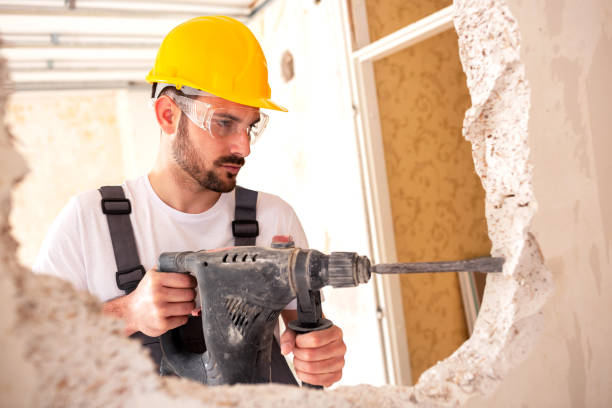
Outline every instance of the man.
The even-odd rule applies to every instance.
[[[102,212],[100,191],[94,190],[73,197],[54,222],[42,246],[34,266],[36,272],[59,276],[96,295],[104,301],[103,312],[124,320],[126,334],[140,333],[153,338],[185,324],[190,316],[199,314],[194,303],[196,280],[190,275],[158,272],[154,267],[161,252],[209,249],[233,246],[232,224],[236,203],[236,177],[250,152],[250,146],[265,128],[268,118],[259,108],[287,111],[270,100],[265,57],[256,39],[245,25],[228,17],[199,17],[179,25],[167,35],[159,49],[155,65],[146,79],[153,84],[154,111],[162,134],[156,163],[148,175],[125,182],[121,189],[130,203],[129,219],[133,227],[137,255],[146,274],[134,282],[134,288],[118,287],[121,271],[117,272],[119,261],[113,262],[121,245],[111,240],[108,217]],[[297,336],[292,330],[285,331],[279,340],[283,355],[293,352],[295,370],[300,379],[311,384],[329,386],[341,378],[346,348],[339,328],[335,326],[328,329]],[[259,193],[256,206],[259,229],[255,244],[268,247],[274,235],[292,235],[297,247],[307,247],[305,235],[293,210],[277,196]],[[281,313],[285,322],[293,321],[297,315],[294,302]]]

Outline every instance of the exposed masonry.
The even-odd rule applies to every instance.
[[[527,130],[529,91],[519,53],[519,36],[517,24],[503,0],[457,0],[455,26],[459,36],[460,54],[473,102],[465,117],[463,134],[472,143],[475,167],[486,191],[486,213],[494,255],[507,258],[503,275],[489,276],[483,305],[472,337],[447,359],[426,371],[415,387],[376,387],[364,385],[322,392],[278,385],[206,387],[186,380],[159,377],[153,373],[153,365],[138,343],[122,337],[120,324],[100,315],[100,304],[88,294],[76,292],[59,279],[32,275],[17,264],[15,243],[8,226],[11,187],[26,173],[25,163],[12,146],[12,140],[4,125],[0,131],[0,155],[3,167],[0,176],[0,222],[3,232],[0,236],[0,256],[2,260],[0,278],[0,353],[5,369],[0,371],[0,385],[5,406],[75,406],[98,407],[130,406],[169,407],[233,406],[256,407],[362,407],[457,406],[473,395],[492,393],[510,368],[528,353],[542,325],[540,311],[553,287],[551,275],[544,265],[537,243],[528,231],[536,206],[531,185],[531,169],[528,161]],[[0,98],[0,114],[3,118],[6,98],[4,93]],[[6,80],[6,66],[2,63],[0,74]]]

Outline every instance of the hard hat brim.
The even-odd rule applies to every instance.
[[[234,95],[222,95],[218,93],[211,92],[211,90],[203,89],[195,84],[184,79],[178,78],[169,79],[165,77],[153,75],[152,70],[145,78],[147,82],[152,83],[156,82],[165,83],[173,85],[180,90],[181,87],[186,86],[204,91],[212,94],[218,97],[237,103],[244,105],[249,106],[286,112],[289,110],[269,99],[265,98],[256,98],[252,99],[244,98],[238,98]]]

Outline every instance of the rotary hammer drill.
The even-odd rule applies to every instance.
[[[322,317],[321,308],[320,289],[328,285],[336,288],[353,287],[368,282],[372,272],[390,273],[438,272],[467,270],[487,272],[500,271],[503,263],[503,258],[480,258],[468,261],[377,265],[372,267],[367,257],[351,252],[335,252],[329,255],[310,249],[293,248],[290,244],[277,242],[271,247],[238,247],[217,251],[163,253],[159,259],[159,270],[167,272],[187,272],[196,276],[202,309],[202,326],[206,350],[202,355],[180,350],[162,335],[162,352],[174,367],[176,374],[212,385],[243,383],[270,383],[271,348],[274,330],[279,314],[292,299],[297,298],[298,319],[287,326],[300,334],[332,327],[332,322]]]

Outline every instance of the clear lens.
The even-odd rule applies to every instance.
[[[209,128],[214,137],[222,139],[233,135],[246,133],[249,137],[250,143],[253,144],[259,138],[268,122],[268,116],[256,110],[235,108],[215,108],[209,120]]]
[[[207,103],[189,98],[179,95],[173,95],[172,97],[183,112],[193,123],[204,130],[209,132],[214,138],[222,140],[232,136],[246,133],[249,137],[250,143],[253,145],[263,132],[268,122],[269,118],[266,114],[254,109],[242,108],[217,108]]]
[[[195,124],[199,127],[205,130],[208,130],[206,126],[207,119],[206,117],[212,107],[208,104],[203,102],[194,100],[180,95],[174,94],[172,98],[176,103],[183,113]]]

